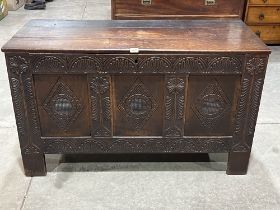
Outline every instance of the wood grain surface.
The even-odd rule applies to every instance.
[[[65,52],[112,53],[129,53],[131,48],[139,48],[140,53],[158,53],[159,51],[179,53],[180,52],[242,52],[246,51],[255,52],[261,51],[268,52],[269,50],[251,30],[240,20],[220,19],[222,20],[202,20],[176,21],[164,20],[142,21],[81,21],[45,20],[33,20],[26,24],[2,49],[2,51],[9,52],[17,51],[18,52]]]
[[[250,5],[251,4],[254,4],[267,5],[280,4],[280,0],[249,0]]]
[[[250,24],[280,24],[280,5],[278,6],[269,6],[265,7],[249,6],[248,9],[247,23]]]
[[[258,33],[260,37],[265,43],[270,44],[275,44],[279,43],[280,35],[280,25],[258,25],[254,26],[250,26],[250,27],[257,35]]]
[[[219,20],[163,21],[75,21],[47,20],[33,20],[21,29],[2,49],[5,54],[25,174],[29,176],[46,175],[45,154],[164,154],[229,152],[227,174],[245,174],[247,171],[270,49],[240,20],[221,19]],[[131,52],[131,48],[138,48],[139,52],[135,49]]]

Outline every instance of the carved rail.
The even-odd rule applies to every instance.
[[[191,137],[169,138],[151,138],[147,137],[137,138],[122,137],[104,138],[94,138],[88,137],[76,138],[46,138],[42,137],[41,139],[44,144],[44,153],[54,154],[61,153],[152,153],[168,153],[179,152],[183,153],[187,152],[194,153],[221,152],[229,152],[232,142],[232,137]]]
[[[32,66],[33,73],[87,73],[110,74],[125,74],[123,73],[135,74],[156,73],[171,74],[190,73],[201,74],[199,73],[208,74],[214,73],[223,74],[241,74],[244,63],[244,55],[227,55],[229,56],[215,54],[211,55],[130,55],[90,55],[92,54],[84,55],[66,55],[68,56],[57,54],[31,54]]]

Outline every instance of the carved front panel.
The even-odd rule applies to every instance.
[[[258,56],[247,56],[245,65],[242,56],[192,55],[153,56],[145,55],[42,55],[35,56],[22,55],[18,56],[7,56],[10,81],[17,122],[23,155],[30,155],[39,154],[43,151],[47,153],[143,153],[162,152],[166,153],[183,152],[247,152],[251,147],[263,83],[267,58]]]
[[[57,75],[59,76],[51,75],[35,75],[35,86],[37,99],[39,110],[40,121],[42,132],[42,136],[90,136],[89,110],[89,106],[87,82],[86,76],[82,76],[74,75],[76,76]]]
[[[114,76],[114,89],[113,87],[114,94],[114,135],[119,136],[161,136],[162,134],[163,96],[163,77],[159,76],[141,76],[137,77],[133,76]]]
[[[185,134],[189,136],[194,135],[199,136],[208,135],[213,136],[218,135],[227,136],[225,135],[231,136],[233,133],[234,119],[234,115],[236,111],[237,103],[237,98],[239,93],[240,81],[240,76],[222,76],[224,77],[216,76],[190,76],[188,84],[187,100],[186,115],[185,130]]]
[[[48,139],[65,139],[78,137],[91,140],[94,144],[89,147],[80,140],[82,151],[95,151],[97,145],[102,145],[103,151],[109,152],[124,151],[126,146],[133,144],[133,151],[143,152],[150,151],[168,151],[172,152],[176,145],[178,151],[181,143],[186,144],[185,140],[192,142],[184,151],[205,151],[207,150],[196,150],[196,147],[209,148],[204,143],[217,141],[216,137],[226,137],[227,145],[223,150],[216,148],[212,151],[227,151],[232,145],[232,137],[235,133],[236,142],[234,148],[238,148],[247,139],[237,137],[242,115],[237,114],[238,105],[237,100],[243,103],[243,95],[249,91],[256,95],[260,93],[260,88],[263,81],[263,70],[254,70],[254,66],[259,69],[264,66],[265,60],[254,58],[250,58],[245,69],[243,56],[199,55],[76,55],[47,54],[45,55],[11,57],[9,66],[13,94],[34,97],[36,103],[32,104],[30,99],[25,103],[30,106],[31,125],[34,129],[34,136],[53,137]],[[255,98],[246,95],[246,104],[252,104],[252,113],[248,119],[256,118],[258,103],[253,103]],[[21,134],[26,130],[22,113],[16,111],[19,134]],[[254,120],[248,122],[248,135],[254,134]],[[33,143],[23,151],[37,153]],[[15,109],[24,105],[14,97]],[[32,68],[30,78],[25,76],[29,64]],[[247,71],[244,78],[241,83],[242,71]],[[23,81],[25,86],[23,92],[20,88]],[[35,93],[31,91],[33,81]],[[36,117],[36,109],[36,105],[39,116]],[[247,88],[252,84],[253,90]],[[244,87],[249,90],[243,91]],[[106,138],[107,143],[103,144]],[[20,77],[16,75],[24,75]]]

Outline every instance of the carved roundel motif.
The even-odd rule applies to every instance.
[[[200,94],[196,99],[193,105],[192,104],[192,109],[197,117],[201,122],[204,127],[211,128],[218,122],[220,118],[222,118],[225,113],[229,108],[230,110],[230,102],[226,95],[216,80],[211,83],[206,86],[206,87]]]
[[[93,79],[91,83],[91,87],[93,90],[95,92],[99,94],[104,94],[109,88],[109,81],[105,78],[101,77],[97,77]]]
[[[199,104],[198,103],[198,108],[200,111],[200,113],[206,117],[214,117],[219,115],[223,110],[226,105],[224,100],[223,99],[220,95],[212,94],[207,95],[203,96]]]
[[[130,116],[134,115],[136,117],[145,117],[148,111],[152,109],[152,101],[147,96],[139,94],[135,94],[128,98],[125,103],[126,107],[126,110],[128,110]]]
[[[72,114],[73,110],[73,106],[70,100],[66,97],[58,95],[58,96],[53,99],[53,109],[56,114],[64,116],[68,116]]]
[[[249,60],[247,64],[247,67],[249,74],[253,75],[254,74],[259,74],[265,71],[266,66],[265,65],[265,59],[263,58],[253,58]]]
[[[143,127],[145,123],[149,120],[152,115],[152,113],[156,110],[158,106],[155,100],[148,90],[144,85],[140,79],[136,79],[135,83],[134,84],[123,98],[119,105],[118,106],[119,110],[126,116],[126,118],[130,123],[132,128],[139,130]]]
[[[82,105],[78,99],[74,94],[70,88],[61,81],[59,79],[52,89],[45,100],[44,104],[44,108],[50,117],[51,118],[56,122],[57,126],[65,131],[69,128],[71,124],[75,121],[82,110]]]

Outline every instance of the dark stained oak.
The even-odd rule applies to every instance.
[[[87,77],[84,75],[76,76],[78,75],[66,75],[62,77],[59,75],[34,75],[35,87],[36,90],[40,90],[40,93],[36,94],[39,115],[40,119],[44,122],[41,127],[42,136],[76,136],[90,136],[90,118],[88,115],[90,107],[88,102],[89,100],[87,93],[88,89],[87,84]],[[60,107],[53,103],[53,96],[56,94],[61,94],[61,92],[56,92],[57,88],[60,88],[63,93],[66,92],[75,96],[71,101],[75,101],[79,100],[78,106],[74,107],[78,112],[70,118],[65,118],[63,119],[65,123],[52,123],[60,120],[61,116],[55,114],[54,110],[51,109],[51,106],[57,106],[57,110],[64,108]],[[58,96],[57,100],[62,100]],[[57,130],[57,125],[61,129]],[[52,117],[48,118],[51,113]],[[69,134],[69,130],[71,130],[71,134]],[[80,97],[78,98],[76,96]]]
[[[34,20],[25,25],[2,49],[5,53],[22,157],[26,176],[46,175],[45,154],[86,154],[115,155],[158,155],[162,156],[170,154],[181,156],[190,153],[229,153],[227,174],[246,174],[249,161],[268,58],[270,51],[248,27],[238,19],[223,19],[219,20],[163,21],[84,21]]]
[[[139,48],[141,53],[145,53],[174,52],[172,53],[191,52],[197,53],[206,52],[240,52],[249,51],[253,52],[268,51],[268,49],[251,31],[242,21],[234,19],[223,19],[219,20],[203,20],[173,21],[169,20],[147,21],[135,21],[131,20],[123,21],[67,21],[55,20],[51,21],[47,20],[32,20],[23,27],[1,50],[8,52],[16,51],[19,52],[60,52],[64,51],[71,52],[124,53],[129,53],[130,48]]]

